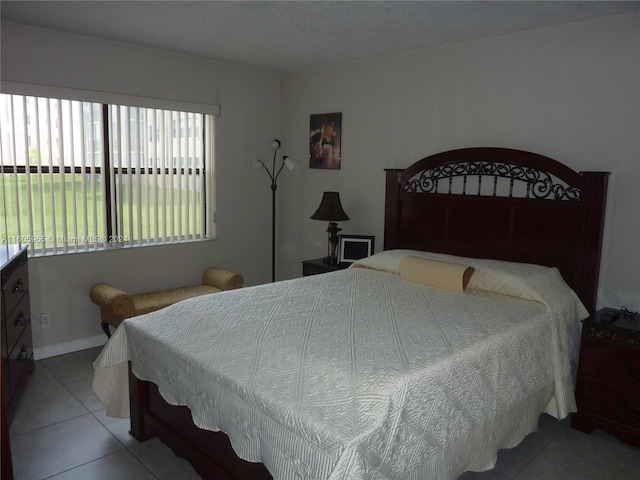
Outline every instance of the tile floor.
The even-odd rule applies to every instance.
[[[10,429],[15,476],[16,480],[135,480],[186,480],[199,478],[187,462],[175,456],[170,449],[156,439],[140,443],[128,435],[128,420],[107,417],[103,406],[91,392],[92,363],[101,349],[94,348],[36,362],[36,368],[28,384]],[[542,415],[538,431],[530,435],[517,447],[499,452],[497,465],[492,471],[478,473],[465,472],[458,480],[615,480],[636,479],[640,470],[640,449],[628,446],[601,432],[588,435],[570,429],[568,421],[558,422],[550,417]]]

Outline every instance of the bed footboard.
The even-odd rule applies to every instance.
[[[141,442],[157,436],[161,441],[169,446],[176,455],[187,460],[204,479],[227,480],[253,479],[258,480],[273,479],[263,464],[248,462],[239,458],[233,450],[227,435],[221,432],[202,430],[194,425],[189,408],[184,406],[172,406],[163,399],[154,383],[141,380],[134,375],[129,364],[129,376],[131,435]]]

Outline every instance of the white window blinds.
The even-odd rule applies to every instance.
[[[208,238],[214,235],[212,195],[213,116],[207,114],[3,94],[0,98],[0,127],[2,178],[2,208],[5,236],[3,243],[29,244],[32,254],[56,253],[119,246],[146,245]]]

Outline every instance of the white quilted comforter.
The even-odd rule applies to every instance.
[[[516,446],[527,433],[535,430],[540,411],[562,418],[574,409],[573,378],[578,350],[580,320],[588,316],[585,309],[554,268],[453,257],[422,252],[395,250],[374,255],[343,271],[215,294],[181,302],[158,312],[127,320],[115,333],[95,363],[94,392],[107,404],[109,415],[128,416],[126,361],[131,360],[135,376],[156,383],[168,403],[190,406],[196,426],[227,433],[239,457],[264,463],[275,479],[383,480],[453,479],[466,470],[485,470],[494,466],[497,449]],[[400,280],[400,259],[407,254],[459,261],[477,268],[465,293],[455,293]]]

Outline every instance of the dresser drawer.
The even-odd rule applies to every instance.
[[[0,337],[0,348],[3,366],[6,363],[6,359],[9,351],[8,348],[7,340],[6,325],[3,319],[2,322],[0,332],[1,332]]]
[[[9,390],[10,396],[13,396],[20,382],[24,379],[25,375],[33,369],[33,354],[32,339],[31,324],[29,323],[18,340],[13,350],[9,354],[6,365],[9,376]]]
[[[23,331],[30,323],[30,314],[29,295],[23,295],[23,296],[19,303],[8,315],[5,321],[7,347],[7,351],[12,351],[18,339],[21,335]]]
[[[579,406],[579,411],[591,413],[636,429],[640,429],[640,389],[628,388],[617,384],[613,384],[596,378],[579,375],[578,380],[578,387],[576,391],[576,399]]]
[[[28,291],[29,286],[28,281],[28,266],[26,262],[20,266],[11,274],[3,288],[2,296],[3,294],[4,312],[8,315],[22,299],[22,298]]]
[[[640,350],[628,348],[623,348],[611,345],[587,342],[584,342],[581,347],[579,368],[581,373],[591,376],[599,378],[608,382],[612,382],[638,389],[640,389]]]

